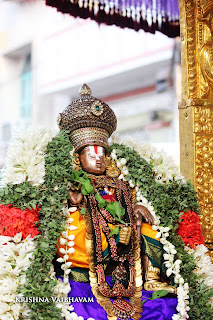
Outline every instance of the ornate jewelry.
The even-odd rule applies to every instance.
[[[105,129],[96,127],[89,127],[87,128],[83,128],[77,129],[73,131],[70,137],[70,139],[75,148],[76,151],[80,150],[82,147],[90,145],[96,145],[101,146],[105,148],[108,148],[108,142],[109,134]]]
[[[98,302],[106,311],[109,317],[119,317],[119,319],[140,319],[142,310],[141,297],[142,281],[141,272],[140,251],[136,237],[136,232],[134,224],[134,220],[130,197],[130,192],[124,182],[122,182],[118,179],[116,179],[116,192],[119,196],[118,199],[125,205],[126,209],[125,221],[130,224],[131,231],[130,242],[125,254],[123,255],[118,254],[117,247],[114,237],[109,237],[109,228],[105,218],[109,213],[99,209],[94,194],[87,196],[88,213],[84,217],[87,228],[86,246],[89,255],[90,273],[89,271],[91,285],[93,293],[96,297]],[[114,285],[111,287],[106,283],[103,264],[102,243],[100,229],[100,224],[109,244],[109,248],[111,253],[111,258],[118,264],[112,274]],[[123,300],[123,297],[128,297],[130,301]],[[115,299],[113,303],[110,301],[110,297]],[[95,185],[95,179],[93,179]]]
[[[91,96],[92,93],[91,90],[87,84],[83,84],[81,88],[79,90],[79,95],[82,96],[87,96],[85,95]]]
[[[117,178],[120,174],[121,172],[114,161],[109,157],[106,157],[106,175],[112,178]]]
[[[81,170],[82,169],[79,157],[79,154],[78,153],[74,153],[73,166],[73,168],[77,171]]]
[[[119,241],[119,242],[124,244],[127,245],[128,245],[128,244],[130,240],[131,232],[131,228],[132,227],[128,226],[123,225],[125,226],[120,226]]]
[[[58,123],[60,130],[70,130],[70,137],[76,152],[82,147],[88,145],[99,145],[107,148],[108,144],[108,139],[111,134],[115,131],[117,123],[116,117],[113,111],[107,104],[102,101],[91,96],[91,91],[89,87],[85,83],[80,90],[80,98],[74,101],[60,114]]]
[[[94,101],[94,102],[91,107],[91,111],[94,115],[99,116],[103,113],[103,106],[101,102],[99,101]]]
[[[110,187],[116,189],[117,187],[117,186],[113,179],[104,175],[100,176],[96,176],[91,174],[88,174],[88,177],[91,178],[91,182],[95,189],[96,190],[98,190],[100,188],[106,188]]]
[[[110,215],[109,211],[105,210],[107,209],[101,208],[100,209],[100,213],[105,219],[108,223],[116,224],[116,222],[114,218]]]

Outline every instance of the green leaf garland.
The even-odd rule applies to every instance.
[[[17,185],[8,184],[7,187],[0,191],[0,201],[4,204],[11,204],[21,209],[40,207],[40,218],[38,227],[41,234],[34,238],[37,246],[30,266],[26,272],[27,281],[23,292],[26,297],[45,297],[49,298],[49,302],[42,303],[40,302],[28,303],[31,310],[30,319],[45,320],[61,320],[61,311],[50,298],[53,294],[53,290],[56,284],[56,280],[51,279],[50,272],[52,265],[52,261],[56,253],[56,246],[61,231],[65,230],[65,225],[66,217],[63,213],[63,207],[69,197],[68,192],[68,185],[76,184],[80,187],[83,194],[94,192],[86,173],[80,169],[79,173],[72,169],[70,153],[73,149],[69,139],[69,131],[62,131],[49,143],[46,149],[45,164],[46,172],[45,181],[40,187],[32,187],[28,181]],[[125,145],[113,144],[110,149],[116,149],[116,154],[121,158],[126,158],[129,173],[125,178],[128,180],[132,179],[133,184],[137,181],[138,186],[140,187],[143,195],[153,206],[156,212],[160,216],[163,227],[170,226],[170,231],[168,240],[174,245],[177,250],[176,259],[182,259],[181,270],[181,275],[190,287],[190,309],[189,314],[190,320],[204,319],[208,320],[212,319],[212,309],[208,302],[209,298],[213,296],[213,289],[207,289],[204,284],[198,282],[198,276],[193,273],[195,267],[194,258],[184,250],[184,243],[175,231],[180,220],[180,212],[191,210],[198,212],[199,208],[196,197],[196,193],[193,188],[190,182],[183,184],[178,181],[172,180],[167,184],[160,184],[156,182],[152,166],[135,151]],[[118,208],[112,208],[121,220],[122,214]],[[98,204],[103,207],[108,205],[107,203]]]
[[[114,143],[110,148],[110,154],[114,148],[119,159],[120,158],[125,158],[127,162],[126,167],[128,168],[129,174],[124,178],[128,180],[133,180],[132,177],[136,179],[133,184],[137,181],[137,184],[140,188],[143,196],[151,203],[161,220],[161,226],[165,227],[169,226],[170,230],[168,240],[174,245],[177,252],[176,255],[176,259],[182,259],[181,270],[181,275],[188,284],[190,288],[189,293],[190,310],[189,313],[190,320],[198,320],[197,311],[199,307],[199,319],[206,319],[211,320],[213,312],[211,305],[208,302],[210,297],[213,297],[213,289],[208,289],[204,283],[199,283],[199,277],[193,273],[195,266],[194,258],[184,250],[184,243],[181,238],[177,235],[175,231],[180,221],[181,211],[186,211],[191,210],[199,213],[199,205],[197,201],[197,195],[193,187],[189,181],[187,183],[183,184],[178,181],[172,180],[167,184],[160,184],[155,181],[154,171],[152,171],[153,167],[134,150],[122,144],[118,144]]]

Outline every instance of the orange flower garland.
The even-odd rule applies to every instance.
[[[39,234],[39,229],[35,226],[35,222],[39,220],[39,210],[37,209],[33,210],[35,209],[28,210],[30,209],[23,210],[13,207],[11,204],[7,205],[0,204],[0,235],[14,237],[16,234],[21,232],[22,234],[23,239],[25,239],[29,234],[33,238],[34,236]]]
[[[181,217],[181,221],[176,231],[179,236],[181,236],[182,240],[184,241],[185,245],[188,245],[195,250],[197,245],[205,244],[203,237],[202,232],[201,226],[199,222],[200,220],[198,215],[194,212],[190,210],[188,211],[183,213]]]

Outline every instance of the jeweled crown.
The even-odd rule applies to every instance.
[[[79,91],[80,98],[73,101],[63,112],[59,114],[58,123],[60,130],[66,129],[70,131],[70,135],[71,141],[77,151],[84,146],[89,145],[100,145],[107,148],[108,143],[108,139],[111,134],[115,131],[117,123],[116,117],[113,111],[107,104],[100,100],[92,96],[91,90],[88,85],[84,84]]]

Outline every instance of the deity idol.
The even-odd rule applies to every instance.
[[[144,289],[153,291],[163,289],[175,294],[176,288],[161,280],[162,252],[160,241],[155,238],[156,232],[151,227],[154,219],[148,209],[136,202],[135,189],[130,187],[129,183],[118,178],[121,173],[114,162],[108,155],[108,139],[116,127],[117,120],[114,113],[110,107],[102,101],[91,96],[91,89],[85,83],[80,90],[80,98],[72,102],[59,116],[58,122],[61,130],[70,130],[70,139],[75,149],[74,170],[83,170],[87,173],[94,191],[84,196],[74,184],[70,186],[68,202],[72,212],[69,217],[74,220],[73,224],[78,228],[68,234],[75,236],[75,252],[69,255],[69,260],[72,264],[71,276],[74,280],[83,282],[90,281],[92,291],[98,302],[105,310],[110,319],[140,319],[142,310],[141,295],[143,274],[145,279]],[[58,241],[58,255],[63,257],[63,245]],[[109,275],[112,282],[107,281]]]
[[[84,84],[80,91],[80,98],[72,102],[59,116],[60,134],[41,128],[29,128],[18,133],[8,151],[8,159],[0,182],[3,188],[0,192],[0,299],[1,320],[15,319],[70,320],[162,319],[166,320],[195,318],[212,319],[211,298],[213,294],[213,269],[210,257],[207,256],[198,215],[198,205],[195,192],[190,182],[186,182],[169,158],[147,145],[141,145],[116,142],[108,146],[108,139],[116,127],[116,118],[111,108],[102,101],[91,96],[91,90]],[[142,311],[142,298],[145,303]],[[13,300],[18,294],[18,301]]]

